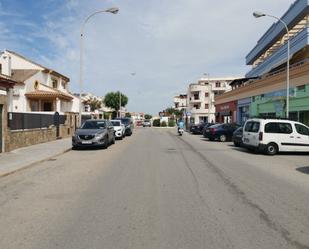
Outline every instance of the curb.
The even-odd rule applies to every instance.
[[[52,159],[54,157],[59,156],[68,152],[72,150],[72,148],[68,148],[70,149],[67,149],[61,152],[56,154],[40,160],[30,163],[17,169],[1,174],[0,172],[0,178],[8,176],[15,173],[32,167],[36,165],[37,164],[47,161],[50,159]]]
[[[152,126],[151,128],[160,129],[174,129],[177,127],[156,127]]]

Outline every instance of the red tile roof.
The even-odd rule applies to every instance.
[[[63,93],[59,91],[49,91],[39,90],[35,90],[35,91],[24,94],[29,98],[33,98],[37,99],[44,98],[59,98],[64,100],[68,100],[69,101],[73,99],[73,97],[67,94]]]

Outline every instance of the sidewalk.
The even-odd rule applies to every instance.
[[[8,175],[20,170],[24,169],[34,164],[48,159],[66,152],[71,149],[71,138],[64,138],[66,139],[61,139],[49,142],[43,143],[22,148],[6,153],[0,153],[0,177]]]

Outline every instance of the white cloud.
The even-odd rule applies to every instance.
[[[252,18],[252,11],[257,10],[265,11],[280,16],[286,11],[292,0],[251,0],[220,1],[204,0],[178,0],[177,2],[168,0],[128,1],[119,1],[115,0],[103,1],[90,0],[86,1],[68,0],[57,9],[45,14],[44,18],[47,22],[33,35],[39,39],[48,39],[53,50],[49,58],[41,57],[48,66],[68,75],[71,79],[71,87],[74,91],[78,91],[79,58],[79,38],[80,26],[85,17],[94,10],[115,6],[119,7],[120,11],[117,15],[105,14],[95,16],[87,23],[85,35],[85,91],[94,93],[98,95],[104,95],[107,91],[120,89],[129,96],[129,110],[155,113],[172,104],[172,98],[175,93],[184,91],[187,85],[201,77],[204,72],[208,72],[213,76],[238,75],[243,74],[249,69],[245,64],[245,56],[254,46],[260,37],[274,21],[263,17],[259,20]],[[136,75],[132,76],[133,71]]]

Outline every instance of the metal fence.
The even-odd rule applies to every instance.
[[[8,127],[12,130],[21,130],[28,129],[43,128],[47,128],[52,125],[57,125],[58,121],[59,123],[60,124],[64,124],[66,120],[66,115],[59,115],[59,120],[57,117],[56,119],[57,114],[53,114],[31,113],[23,113],[9,112],[8,115]]]

